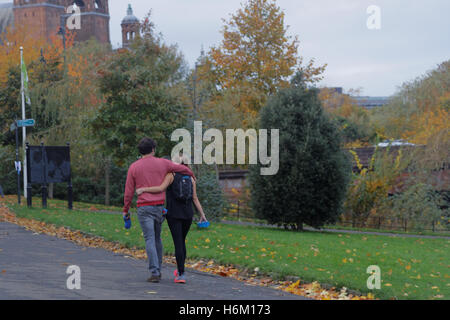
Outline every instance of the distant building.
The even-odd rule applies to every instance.
[[[4,4],[0,4],[0,34],[2,34],[6,29],[9,26],[13,27],[14,25],[13,3],[6,3]]]
[[[382,97],[356,96],[351,97],[357,102],[358,106],[360,106],[365,108],[369,110],[375,108],[384,106],[388,104],[390,100],[390,97]]]
[[[27,24],[34,36],[49,39],[58,32],[61,24],[65,24],[66,19],[71,15],[67,13],[67,8],[74,6],[79,7],[81,14],[81,29],[75,31],[75,41],[84,41],[93,37],[102,43],[110,43],[110,39],[109,20],[110,21],[108,0],[14,0],[13,2],[5,4],[0,4],[0,33],[4,32],[7,26],[15,27]]]
[[[369,110],[374,108],[381,107],[389,103],[389,102],[391,98],[389,97],[381,97],[359,96],[351,96],[352,99],[355,100],[358,106],[365,108]],[[335,95],[343,95],[348,96],[348,94],[343,93],[343,88],[341,87],[328,87],[320,89],[322,90],[326,90],[331,93]]]
[[[138,35],[140,31],[140,23],[138,18],[133,14],[133,10],[131,6],[129,3],[127,11],[127,15],[123,18],[121,25],[122,29],[122,47],[125,48],[129,47],[130,43],[135,39],[136,35]]]
[[[327,87],[326,89],[330,90],[331,92],[339,94],[343,94],[343,88],[341,87]]]

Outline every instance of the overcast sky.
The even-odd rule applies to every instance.
[[[439,63],[450,58],[450,1],[445,0],[277,0],[278,5],[285,11],[290,35],[298,35],[300,39],[300,53],[307,60],[315,58],[317,64],[328,64],[324,79],[320,85],[333,86],[341,86],[345,90],[362,88],[362,95],[385,96],[393,94],[399,85],[420,75],[433,68]],[[111,41],[114,48],[121,44],[121,34],[120,23],[126,12],[127,7],[130,2],[136,16],[141,20],[151,8],[153,21],[158,32],[162,33],[166,42],[178,44],[191,67],[199,54],[202,44],[207,52],[209,47],[220,44],[221,38],[222,18],[227,18],[238,9],[244,0],[110,0],[111,30]],[[381,30],[370,30],[366,27],[369,16],[366,11],[370,5],[377,5],[381,10]]]

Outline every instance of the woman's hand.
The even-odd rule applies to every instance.
[[[206,216],[203,214],[202,215],[201,213],[199,222],[207,222]]]
[[[145,192],[145,188],[140,188],[136,190],[136,193],[138,196]]]

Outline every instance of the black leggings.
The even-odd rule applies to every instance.
[[[184,267],[186,256],[186,251],[185,240],[190,228],[192,223],[192,219],[190,220],[171,218],[168,217],[167,220],[172,236],[175,248],[175,253],[178,271],[180,275],[184,273]]]

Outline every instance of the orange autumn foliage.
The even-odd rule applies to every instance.
[[[23,26],[13,29],[8,27],[6,31],[1,35],[0,56],[0,85],[4,84],[7,79],[9,69],[14,66],[20,66],[20,47],[24,48],[23,56],[25,61],[28,62],[38,59],[40,55],[40,49],[44,47],[46,43],[44,39],[31,36],[29,32],[27,32],[27,27]]]
[[[86,67],[88,66],[86,58],[80,55],[74,57],[71,62],[67,66],[67,74],[75,81],[74,83],[79,85],[82,81],[83,72]]]
[[[442,138],[449,139],[450,127],[449,121],[450,117],[449,111],[442,108],[438,108],[434,110],[428,110],[420,114],[414,114],[411,118],[411,122],[414,126],[413,130],[408,130],[403,133],[402,138],[407,140],[413,143],[422,145],[427,144],[428,140],[442,132],[444,132]]]
[[[58,59],[63,56],[63,46],[61,38],[55,32],[53,36],[51,36],[49,41],[44,38],[35,37],[30,31],[28,26],[18,26],[13,28],[8,27],[6,31],[0,36],[0,86],[6,82],[8,74],[8,70],[12,67],[16,67],[20,66],[20,47],[23,47],[23,54],[24,60],[27,66],[32,62],[38,60],[41,55],[41,49],[44,54],[46,59]],[[74,41],[74,33],[67,31],[66,40],[66,47],[68,48],[72,46]],[[30,68],[28,71],[29,75],[34,71]]]
[[[390,104],[382,109],[376,111],[372,120],[375,129],[388,139],[404,139],[416,144],[427,144],[430,140],[438,136],[448,141],[450,127],[449,123],[450,101],[450,59],[440,64],[434,69],[428,72],[424,75],[404,84],[398,94],[394,96]]]
[[[402,137],[403,139],[407,139],[416,144],[426,144],[430,139],[439,135],[443,139],[448,141],[450,133],[450,107],[450,91],[446,91],[440,94],[437,90],[432,90],[429,97],[427,99],[419,100],[418,103],[420,106],[420,111],[412,115],[409,120],[410,129],[403,132]]]
[[[330,88],[321,88],[318,96],[321,101],[323,106],[326,111],[332,114],[337,115],[349,119],[355,114],[367,114],[367,110],[358,106],[356,100],[349,94],[341,94]]]
[[[268,96],[276,93],[278,89],[288,87],[290,78],[296,71],[301,71],[306,82],[313,82],[319,80],[326,66],[318,67],[313,67],[314,59],[302,67],[302,58],[298,54],[299,41],[297,36],[293,37],[289,36],[285,24],[285,13],[276,5],[275,1],[267,0],[248,0],[236,13],[232,15],[229,21],[224,20],[225,24],[222,31],[223,37],[222,43],[217,47],[213,47],[208,54],[209,66],[214,76],[215,83],[222,91],[231,90],[240,99],[235,108],[239,111],[254,117],[265,103]]]

